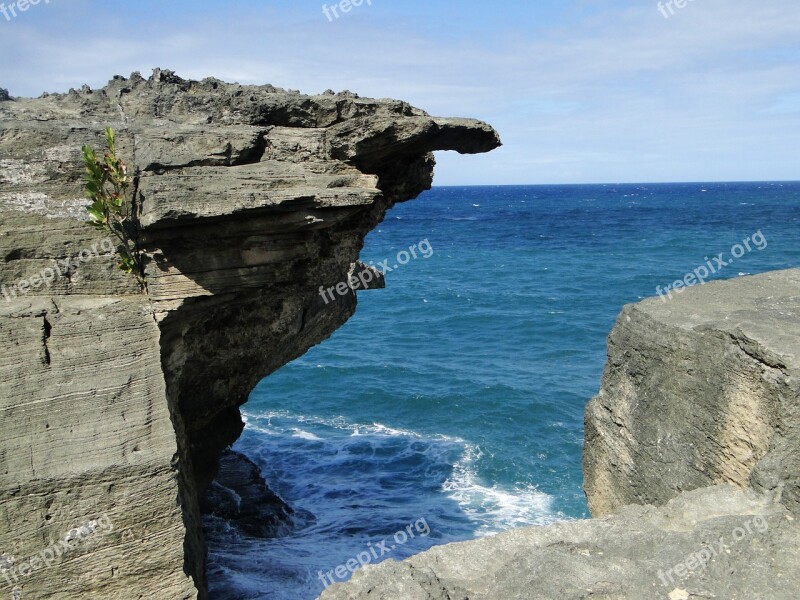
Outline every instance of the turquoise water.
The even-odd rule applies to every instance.
[[[581,485],[582,415],[586,403],[598,390],[605,358],[605,339],[622,305],[650,296],[722,253],[728,262],[733,247],[747,239],[751,249],[711,278],[729,278],[800,265],[800,183],[752,183],[744,184],[617,185],[436,188],[415,201],[397,206],[370,237],[361,259],[399,267],[386,275],[388,289],[361,293],[357,315],[332,338],[257,386],[244,410],[248,425],[236,448],[258,462],[272,488],[302,513],[297,534],[281,540],[255,541],[221,529],[209,539],[212,598],[314,598],[336,576],[335,568],[386,541],[372,557],[400,559],[436,544],[491,534],[509,528],[588,516]],[[397,254],[416,245],[417,258]]]

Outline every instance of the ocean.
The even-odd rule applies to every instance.
[[[685,184],[439,187],[394,208],[368,239],[361,259],[389,267],[387,289],[359,293],[358,313],[329,340],[260,383],[243,409],[248,426],[234,448],[258,463],[271,487],[301,514],[298,530],[289,537],[267,541],[247,539],[218,523],[209,541],[209,580],[212,599],[315,599],[328,583],[348,578],[347,564],[404,558],[438,544],[490,535],[511,528],[588,517],[581,472],[584,406],[598,390],[604,364],[606,338],[622,305],[655,295],[688,274],[708,272],[710,280],[800,266],[800,183],[693,183]]]

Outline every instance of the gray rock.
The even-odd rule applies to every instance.
[[[593,515],[610,514],[625,504],[662,504],[684,491],[721,483],[782,492],[783,500],[796,516],[800,515],[800,335],[800,270],[789,270],[693,287],[670,299],[653,298],[624,308],[609,338],[607,364],[600,393],[587,407],[584,466],[586,492]]]
[[[480,540],[439,546],[399,563],[391,560],[356,571],[350,582],[331,586],[322,593],[320,600],[584,600],[590,598],[609,600],[678,600],[716,598],[728,600],[793,600],[797,598],[796,576],[800,569],[800,550],[797,544],[800,526],[784,506],[725,485],[683,494],[662,508],[631,506],[610,517],[518,529]]]
[[[201,504],[201,509],[204,515],[211,515],[225,520],[227,525],[235,527],[245,534],[253,537],[266,539],[288,535],[293,529],[293,509],[269,489],[257,465],[240,453],[228,450],[221,455],[219,462],[219,472],[206,493]]]
[[[318,292],[365,270],[357,261],[366,235],[395,203],[413,198],[432,185],[434,149],[485,153],[501,144],[495,131],[479,121],[434,118],[402,101],[362,99],[352,94],[309,96],[265,86],[243,86],[214,80],[188,81],[158,68],[150,79],[116,77],[105,87],[0,103],[0,334],[5,340],[0,365],[0,556],[16,568],[76,527],[106,517],[114,529],[27,573],[5,570],[24,598],[205,598],[204,547],[199,502],[217,472],[219,455],[239,437],[243,424],[238,410],[258,381],[330,336],[355,311],[357,284],[327,303]],[[85,143],[101,148],[105,126],[116,128],[118,152],[135,176],[135,215],[146,263],[147,293],[115,267],[114,251],[85,221],[80,147]],[[382,287],[380,277],[367,287]]]

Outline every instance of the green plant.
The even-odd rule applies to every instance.
[[[86,169],[85,177],[86,183],[85,187],[87,196],[93,203],[87,207],[91,225],[100,230],[107,231],[116,237],[119,243],[117,250],[119,256],[118,267],[125,272],[135,275],[141,284],[144,285],[144,273],[141,254],[138,250],[133,235],[135,229],[131,219],[131,209],[126,197],[128,188],[132,182],[124,162],[116,156],[115,137],[113,129],[109,127],[105,129],[106,149],[102,161],[91,146],[82,146],[83,159]]]

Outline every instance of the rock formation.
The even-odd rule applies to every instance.
[[[435,149],[477,154],[499,147],[497,132],[479,121],[433,118],[401,101],[363,99],[350,93],[309,96],[265,86],[245,86],[213,80],[185,81],[169,71],[156,70],[150,79],[116,77],[102,90],[83,89],[36,99],[0,98],[0,331],[6,347],[0,359],[0,589],[19,598],[204,598],[204,552],[199,510],[201,496],[215,475],[219,456],[238,437],[243,427],[238,408],[259,380],[329,336],[354,313],[356,289],[380,286],[382,278],[357,262],[364,238],[393,204],[413,198],[431,186]],[[134,207],[146,263],[147,291],[143,294],[134,279],[116,270],[113,244],[85,224],[80,147],[86,143],[100,149],[105,126],[116,128],[118,151],[135,176]],[[333,302],[323,301],[318,289],[349,281],[347,294]]]
[[[512,531],[491,538],[438,547],[399,563],[391,561],[356,572],[351,582],[330,587],[321,595],[322,600],[369,599],[488,600],[513,598],[575,600],[588,598],[688,600],[706,598],[784,600],[797,599],[797,576],[800,571],[800,378],[800,268],[694,287],[666,302],[656,297],[624,308],[609,338],[608,360],[601,391],[586,410],[585,488],[594,519]]]
[[[320,600],[672,600],[728,599],[797,600],[796,576],[800,569],[800,526],[783,506],[725,485],[682,494],[662,508],[630,506],[611,517],[517,529],[479,540],[439,546],[401,562],[389,561],[357,570],[350,582],[333,585],[320,595]]]
[[[593,516],[612,513],[627,504],[662,504],[684,491],[724,483],[778,493],[793,513],[800,517],[800,270],[789,270],[717,283],[685,292],[666,301],[656,297],[624,308],[608,341],[608,358],[601,391],[587,408],[584,462],[585,488]]]
[[[226,525],[235,527],[244,534],[252,537],[266,539],[287,535],[292,532],[294,510],[267,486],[258,466],[243,455],[231,450],[225,450],[220,457],[218,474],[201,500],[201,510],[204,515],[212,515],[224,521]]]

